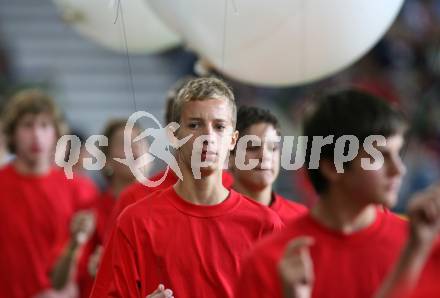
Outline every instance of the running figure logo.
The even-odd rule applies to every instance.
[[[189,135],[182,139],[177,139],[174,135],[180,125],[175,122],[169,123],[166,127],[162,127],[158,120],[151,114],[145,111],[138,111],[131,115],[128,120],[124,130],[124,152],[126,157],[125,159],[115,158],[116,161],[128,166],[133,174],[139,182],[148,187],[155,187],[161,184],[165,180],[170,167],[178,177],[182,180],[183,178],[181,171],[175,158],[171,151],[171,147],[177,149],[186,143],[193,135]],[[132,142],[137,142],[149,136],[154,137],[149,147],[149,151],[137,159],[133,157],[131,136],[135,124],[142,116],[153,120],[158,127],[159,128],[147,128],[138,136]],[[152,181],[145,177],[141,169],[143,167],[147,164],[153,161],[156,157],[165,162],[167,166],[165,173],[158,181]]]

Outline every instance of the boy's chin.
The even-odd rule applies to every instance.
[[[50,158],[49,155],[41,152],[36,153],[30,152],[28,153],[23,155],[24,160],[25,160],[30,163],[37,163],[39,162]]]
[[[390,209],[396,206],[397,202],[397,195],[393,194],[386,194],[388,195],[384,195],[382,199],[380,200],[379,204],[383,206],[388,209]]]
[[[212,175],[213,175],[218,172],[220,172],[223,170],[216,164],[213,164],[203,167],[200,168],[200,173],[202,177],[206,177]]]
[[[266,179],[263,177],[253,177],[253,179],[248,180],[246,184],[253,188],[255,190],[261,190],[266,188],[271,185],[273,181],[270,179]]]

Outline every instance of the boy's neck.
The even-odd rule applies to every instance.
[[[234,190],[266,206],[270,206],[272,202],[272,187],[273,186],[269,185],[263,189],[252,189],[241,184],[239,180],[235,180],[233,187]]]
[[[49,160],[42,160],[34,162],[28,161],[25,160],[19,157],[18,157],[14,160],[13,164],[16,170],[20,173],[24,175],[45,175],[49,173],[53,165],[52,164]]]
[[[6,163],[7,157],[7,151],[2,149],[1,147],[0,149],[0,166],[1,166]]]
[[[182,168],[183,181],[179,179],[174,188],[177,194],[189,202],[198,205],[216,205],[221,203],[229,196],[229,191],[222,185],[222,170],[220,169],[206,176],[202,175],[201,179],[195,179],[191,171],[183,167]]]
[[[365,204],[356,200],[356,198],[347,196],[346,194],[328,191],[329,192],[322,196],[316,205],[311,209],[311,214],[315,219],[328,228],[339,231],[345,234],[351,234],[364,229],[371,225],[376,220],[376,206],[372,204]]]

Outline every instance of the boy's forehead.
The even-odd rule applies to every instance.
[[[20,117],[19,117],[18,121],[22,121],[24,120],[28,121],[43,120],[53,121],[53,116],[46,112],[41,112],[37,113],[33,112],[26,112]]]
[[[209,98],[211,99],[197,100],[189,101],[184,103],[182,107],[182,116],[186,118],[212,119],[227,120],[231,120],[232,116],[232,109],[227,99],[221,98]]]
[[[255,123],[251,125],[250,125],[248,129],[246,129],[246,133],[262,135],[269,135],[267,136],[277,135],[276,129],[274,127],[271,123],[263,122],[258,122],[260,123]]]

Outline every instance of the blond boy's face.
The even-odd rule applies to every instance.
[[[18,122],[13,135],[13,141],[17,158],[21,158],[29,162],[37,162],[53,158],[54,149],[56,141],[57,134],[52,117],[46,114],[25,114]]]
[[[185,103],[182,107],[180,122],[180,127],[176,135],[180,139],[192,134],[192,136],[187,143],[178,150],[179,160],[185,166],[190,167],[199,165],[191,165],[191,159],[192,154],[197,154],[200,161],[208,165],[201,168],[202,176],[207,175],[214,171],[222,170],[224,164],[230,150],[234,149],[238,134],[233,127],[231,106],[226,99],[213,98],[200,101],[192,101]],[[200,148],[194,147],[196,138],[200,136],[204,136],[206,140]]]

